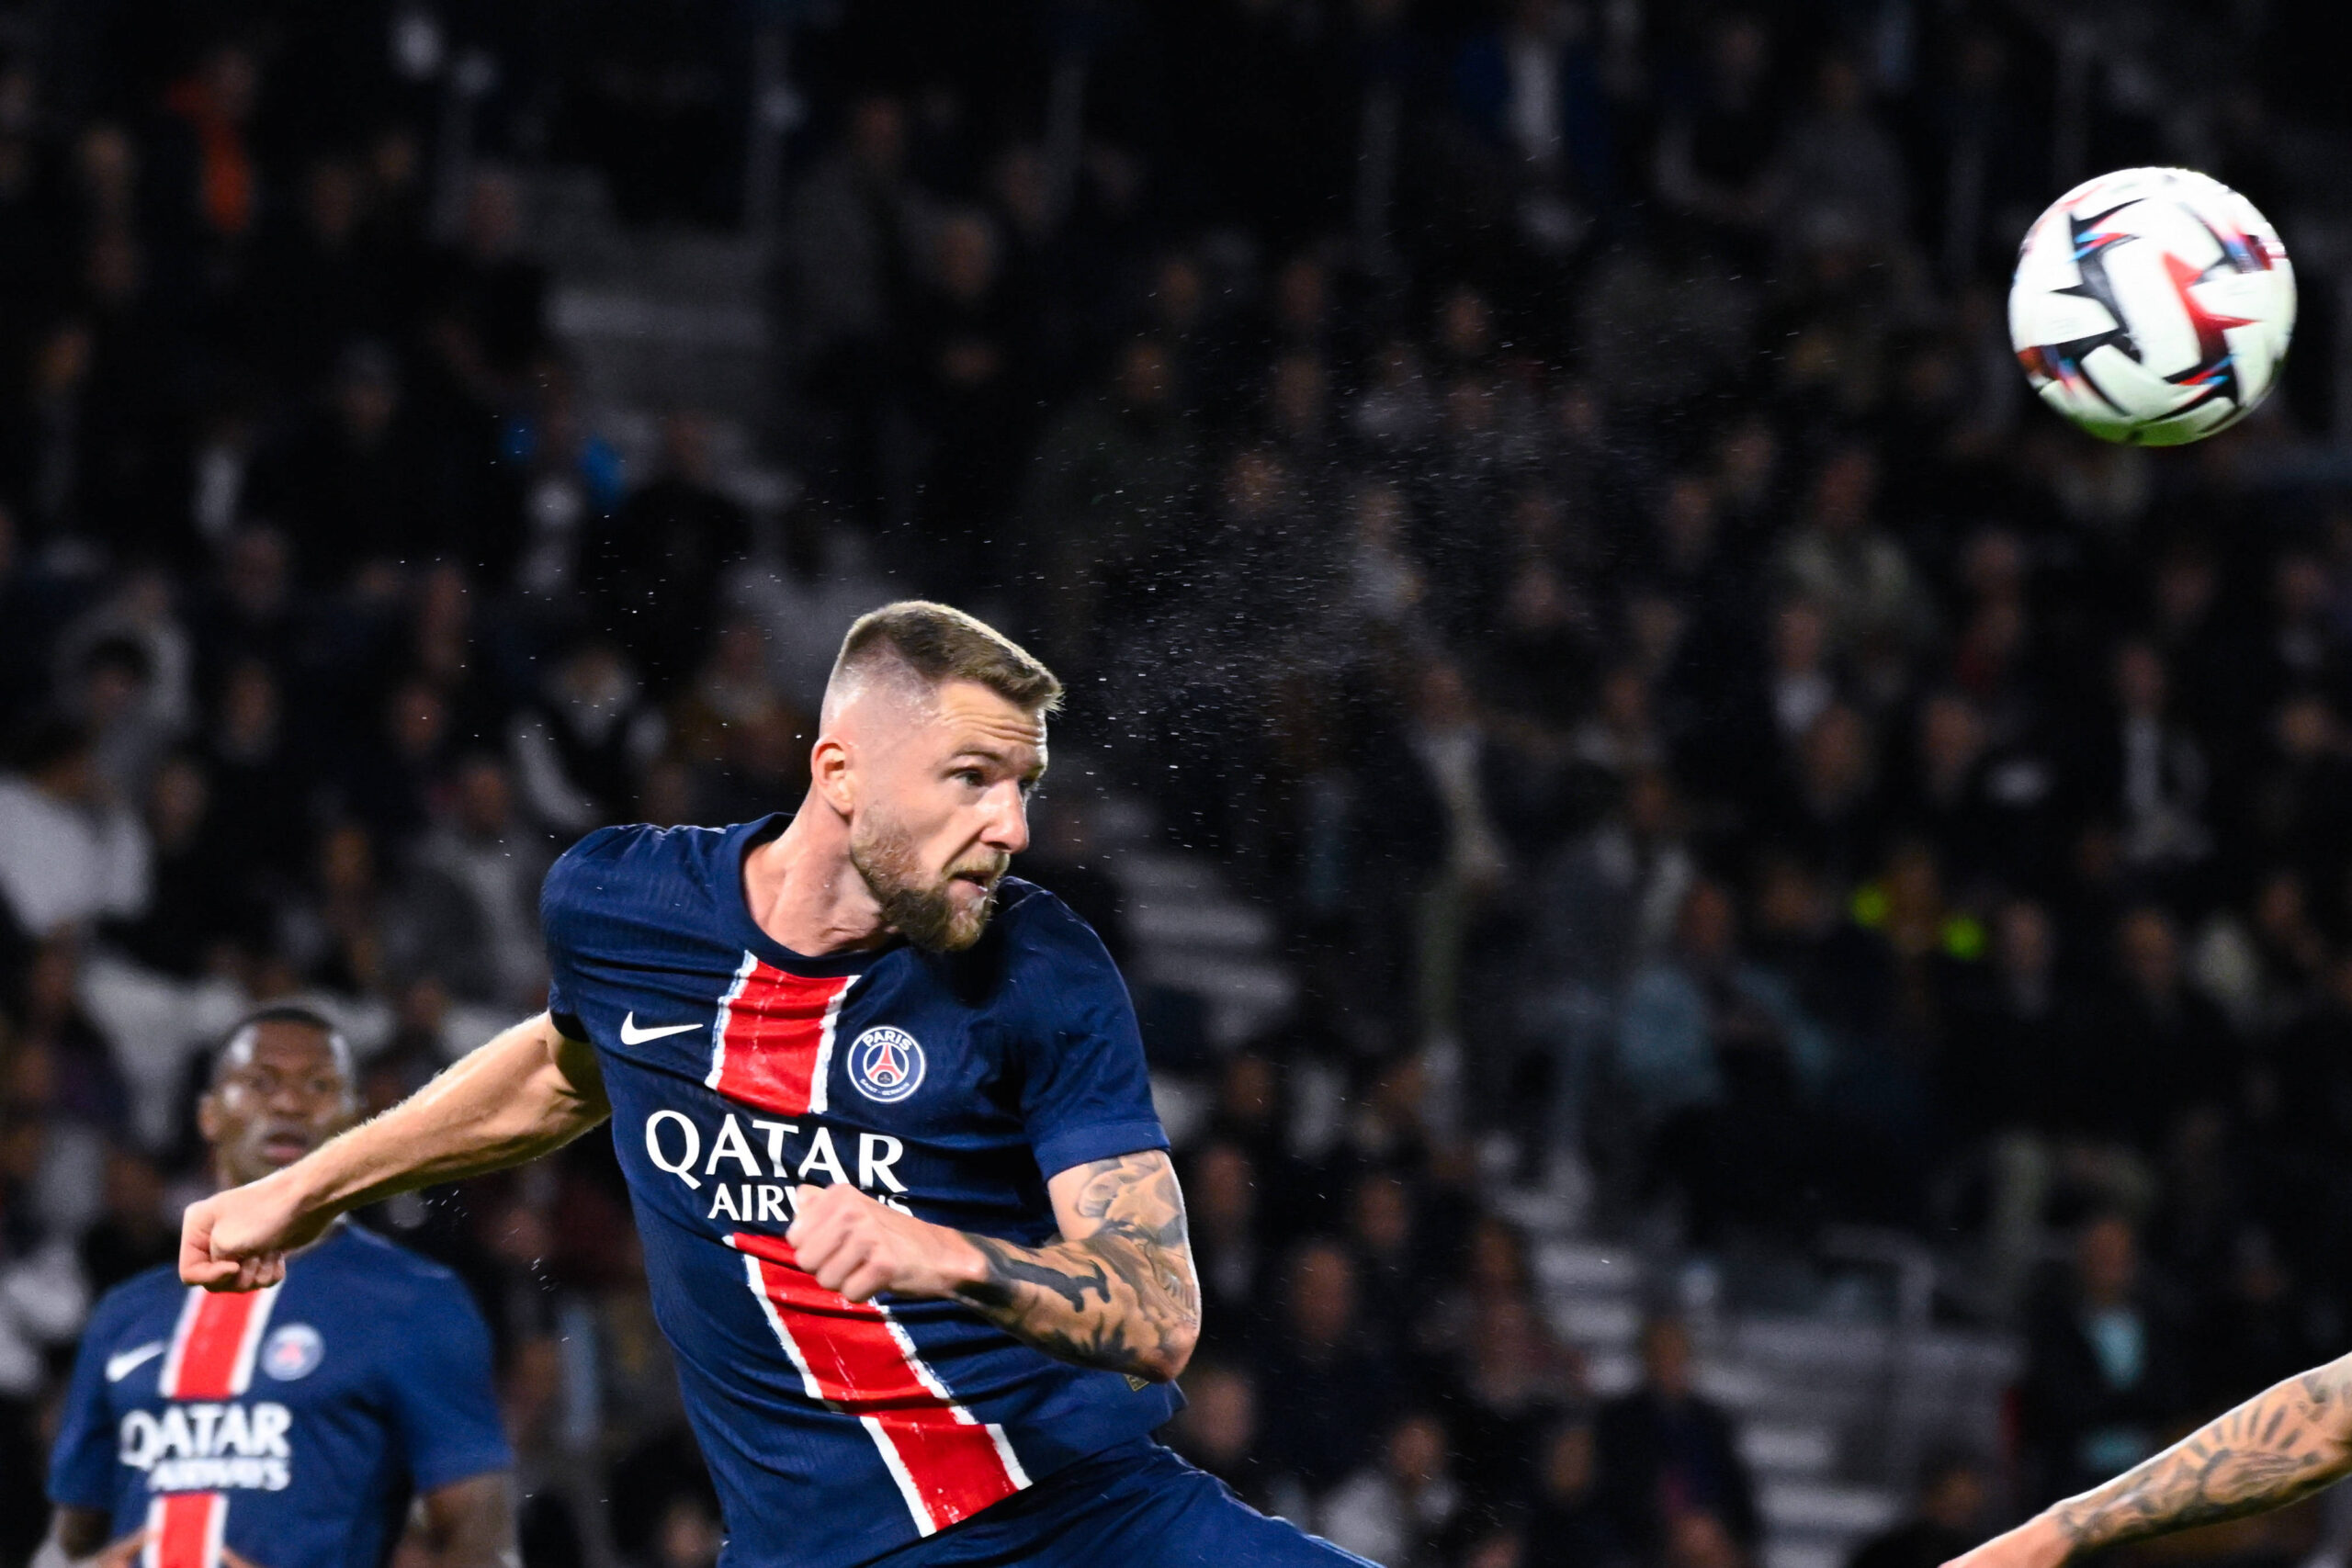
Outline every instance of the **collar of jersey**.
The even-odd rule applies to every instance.
[[[720,899],[723,917],[741,947],[775,967],[807,977],[820,978],[860,974],[905,943],[900,938],[883,947],[813,956],[798,953],[773,939],[755,923],[744,893],[743,861],[753,849],[780,834],[791,819],[791,813],[778,812],[728,829],[719,845],[723,891]]]

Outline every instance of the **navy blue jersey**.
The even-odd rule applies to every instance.
[[[859,1304],[819,1287],[786,1244],[793,1184],[847,1182],[925,1220],[1035,1246],[1056,1234],[1046,1179],[1085,1161],[1162,1147],[1130,998],[1093,931],[1044,889],[1007,878],[987,936],[966,953],[941,955],[906,946],[811,959],[788,951],[757,929],[741,891],[744,855],[783,827],[773,818],[725,829],[622,828],[590,834],[548,875],[542,903],[558,1026],[597,1048],[660,1321],[675,1351],[687,1406],[726,1509],[729,1568],[833,1568],[859,1562],[962,1520],[1083,1457],[1149,1432],[1178,1408],[1174,1390],[1054,1360],[952,1301],[894,1298]]]
[[[222,1543],[263,1568],[349,1568],[388,1559],[412,1495],[512,1466],[492,1386],[489,1337],[470,1297],[450,1271],[348,1224],[290,1259],[282,1284],[253,1293],[213,1293],[182,1285],[170,1267],[147,1271],[116,1287],[97,1305],[82,1340],[51,1460],[50,1495],[58,1505],[107,1511],[115,1536],[147,1528],[146,1568],[217,1568]]]

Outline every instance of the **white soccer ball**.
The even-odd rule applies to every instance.
[[[2271,390],[2287,351],[2297,304],[2291,267],[2275,230],[2245,197],[2206,175],[2182,169],[2136,168],[2102,175],[2070,190],[2035,221],[2022,243],[2007,306],[2012,344],[2030,379],[2045,401],[2091,434],[2111,441],[2165,446],[2199,440],[2238,421]]]

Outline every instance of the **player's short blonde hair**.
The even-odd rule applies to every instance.
[[[1058,708],[1064,690],[1059,679],[1041,661],[980,619],[948,605],[920,599],[888,604],[860,617],[847,632],[828,682],[828,706],[834,695],[865,676],[894,668],[933,688],[956,680],[976,682],[1025,711],[1046,715]]]

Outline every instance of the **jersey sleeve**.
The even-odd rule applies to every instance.
[[[497,1407],[488,1330],[463,1285],[445,1275],[426,1281],[401,1334],[408,1351],[397,1363],[390,1395],[402,1451],[417,1492],[425,1493],[482,1473],[511,1469],[514,1462]]]
[[[1021,1110],[1040,1172],[1047,1178],[1084,1162],[1170,1145],[1153,1106],[1138,1024],[1127,988],[1099,937],[1057,899],[1034,895],[1023,912],[1035,969],[1035,992],[1041,1003],[1030,1026]]]
[[[609,827],[592,831],[566,851],[550,868],[543,880],[540,901],[541,928],[548,975],[548,1011],[560,1032],[571,1040],[585,1040],[589,1037],[578,1015],[571,958],[576,948],[583,890],[580,885],[587,869],[628,828]]]
[[[51,1502],[61,1506],[113,1511],[117,1447],[104,1371],[106,1360],[114,1348],[114,1327],[119,1315],[103,1303],[83,1336],[61,1409],[59,1428],[51,1449],[47,1492]]]

